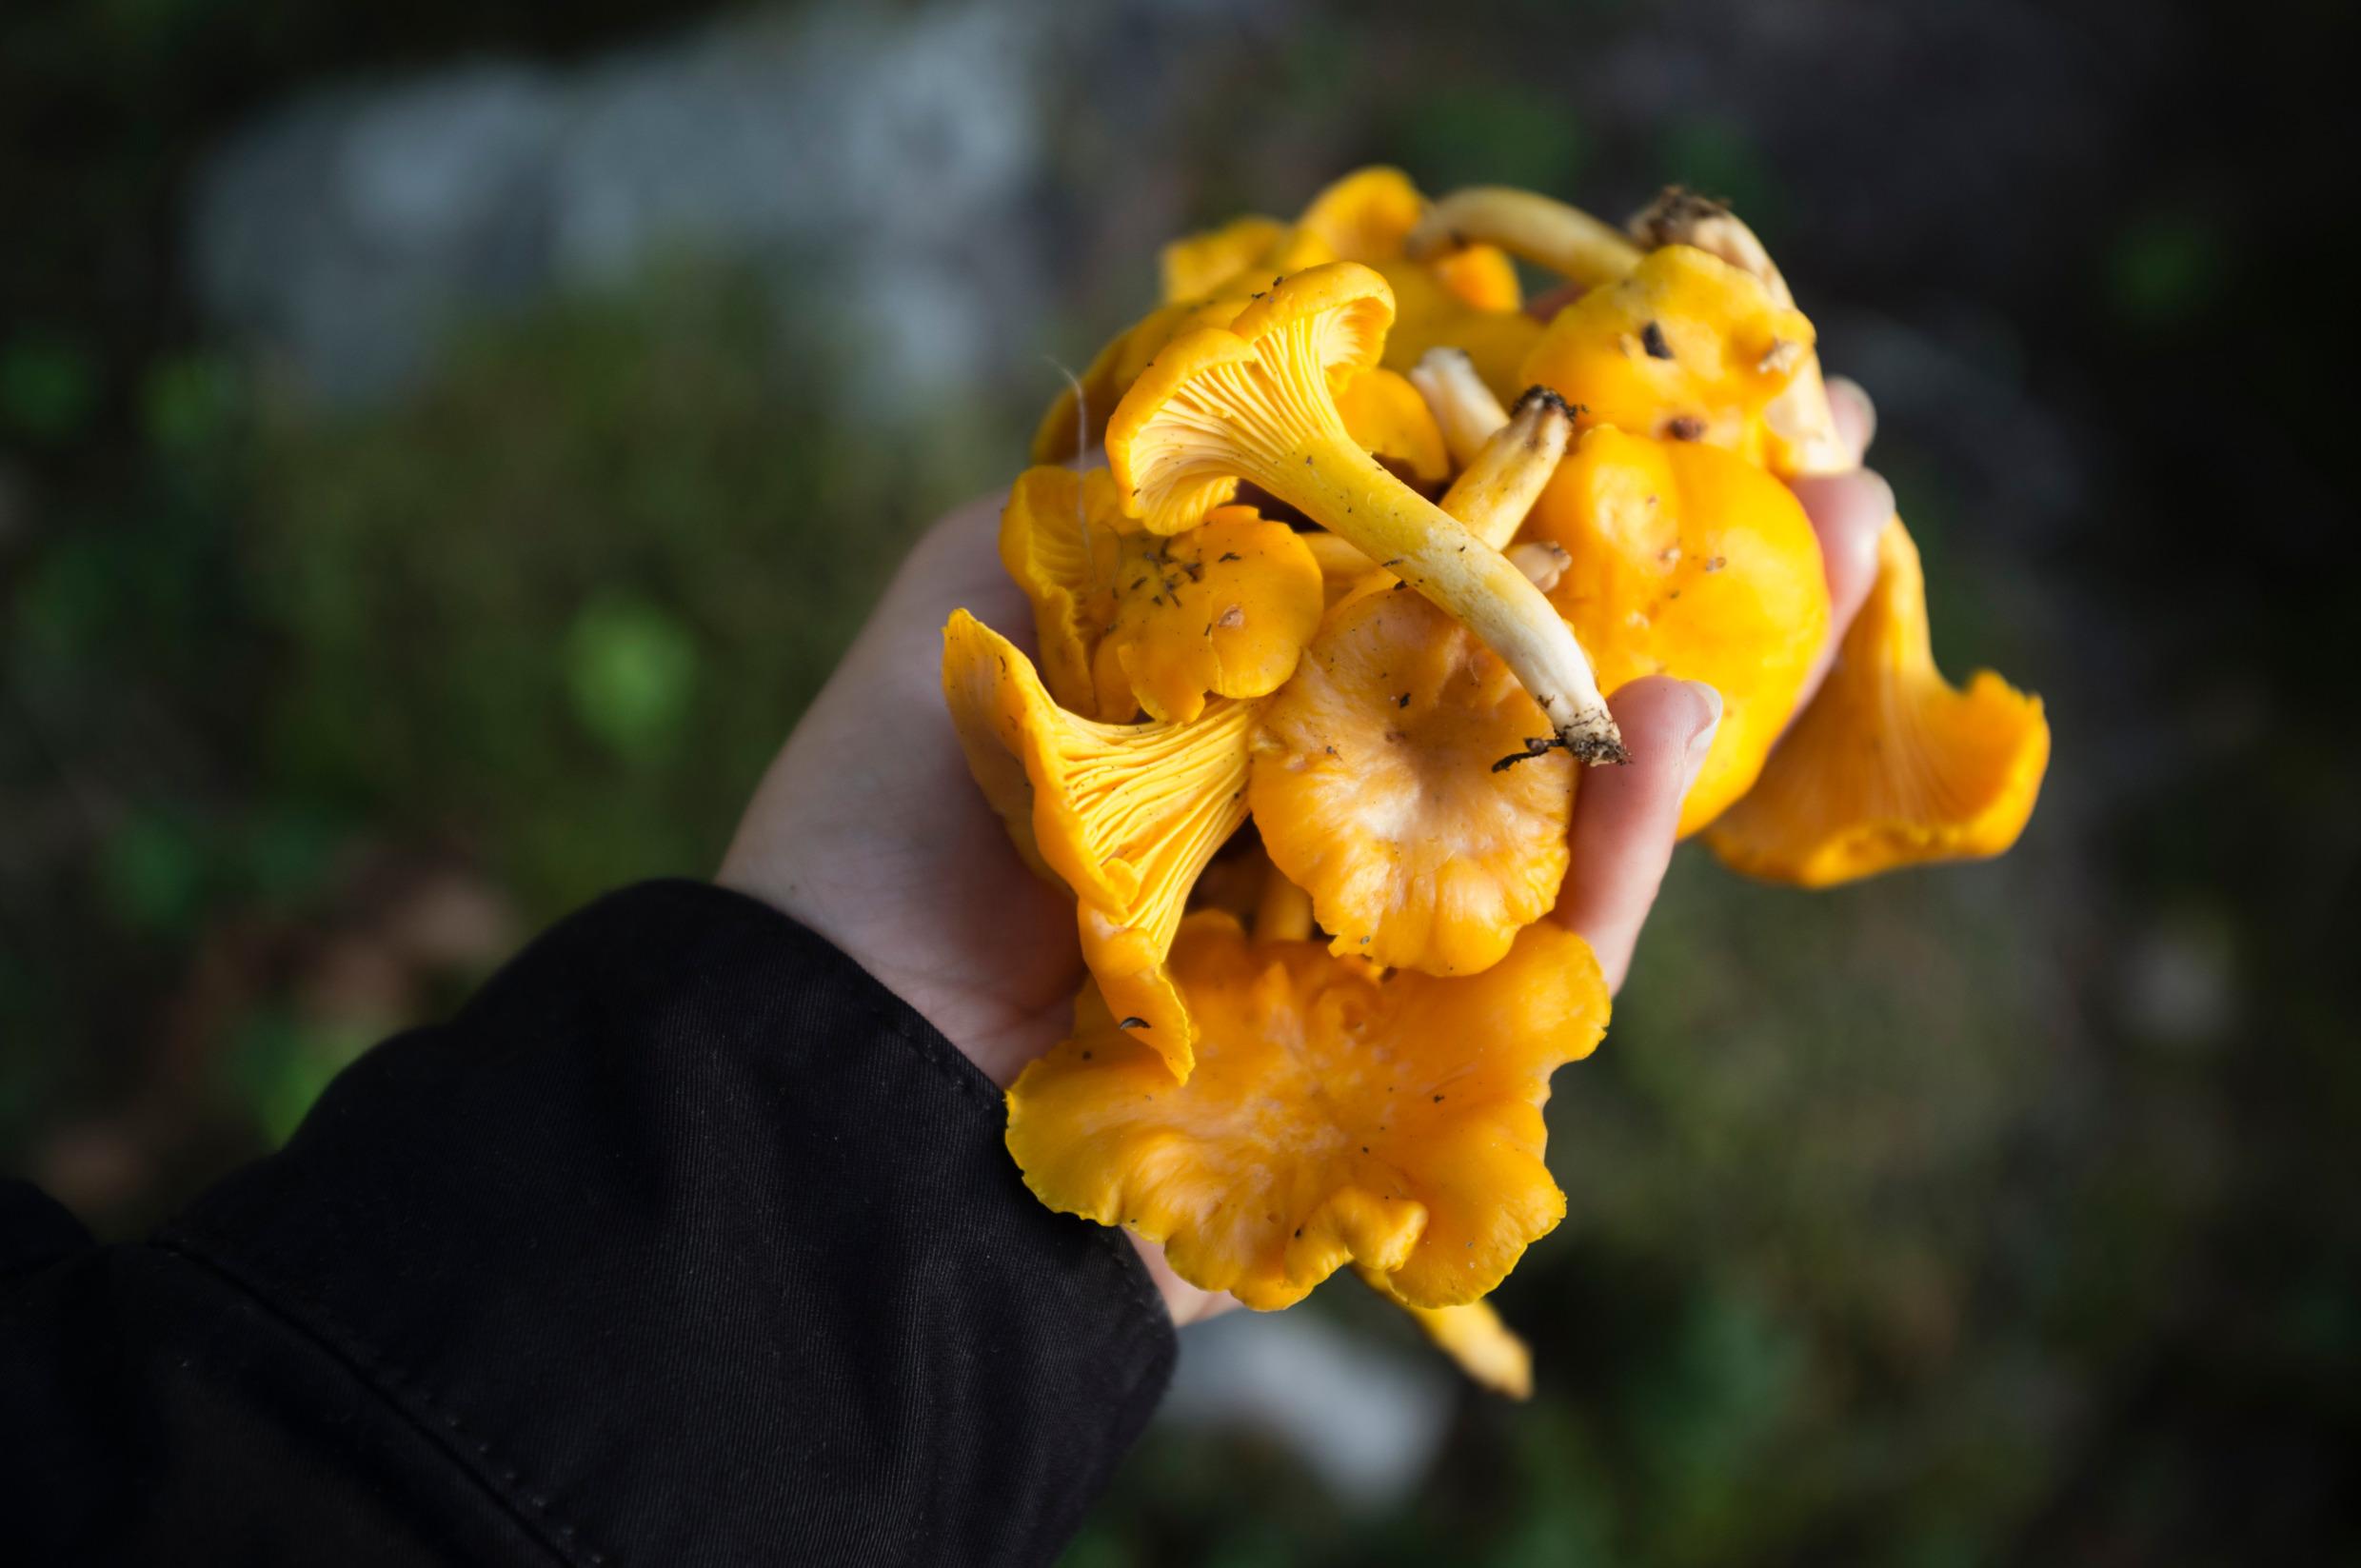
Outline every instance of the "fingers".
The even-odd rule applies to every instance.
[[[1876,424],[1875,405],[1864,388],[1849,377],[1836,376],[1826,378],[1825,388],[1837,432],[1851,452],[1854,466],[1858,466],[1875,436]]]
[[[1875,470],[1857,469],[1846,473],[1797,477],[1791,485],[1818,538],[1831,602],[1831,645],[1838,639],[1864,601],[1875,577],[1878,535],[1895,513],[1894,491]]]
[[[1829,634],[1804,685],[1797,710],[1817,691],[1845,632],[1866,600],[1875,581],[1878,537],[1895,511],[1892,488],[1879,474],[1857,466],[1875,431],[1875,411],[1867,392],[1848,378],[1833,377],[1826,382],[1829,403],[1838,431],[1856,466],[1848,472],[1801,476],[1790,483],[1818,537],[1832,608]]]
[[[1581,779],[1571,832],[1571,864],[1556,910],[1557,918],[1589,941],[1612,990],[1619,987],[1671,856],[1683,796],[1709,750],[1723,707],[1719,694],[1708,685],[1653,676],[1630,683],[1611,697],[1609,704],[1632,758],[1630,764],[1588,769]]]

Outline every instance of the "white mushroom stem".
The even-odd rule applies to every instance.
[[[1478,374],[1469,354],[1456,347],[1436,347],[1424,353],[1407,375],[1435,418],[1453,462],[1463,467],[1475,461],[1488,441],[1508,422],[1509,416]]]
[[[1530,192],[1504,188],[1478,187],[1457,191],[1433,203],[1404,242],[1408,255],[1419,261],[1478,243],[1488,243],[1584,286],[1618,280],[1637,265],[1641,251],[1615,227],[1566,204]]]
[[[1503,549],[1510,544],[1561,462],[1575,432],[1573,411],[1559,395],[1538,386],[1520,396],[1514,413],[1493,434],[1442,498],[1439,506],[1491,548]]]

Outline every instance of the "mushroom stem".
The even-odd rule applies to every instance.
[[[1776,306],[1792,308],[1795,297],[1756,234],[1724,204],[1675,186],[1666,188],[1626,225],[1633,237],[1649,249],[1678,244],[1704,251],[1760,280]]]
[[[1489,243],[1584,286],[1613,281],[1626,275],[1637,263],[1642,252],[1613,226],[1568,205],[1544,196],[1507,188],[1477,187],[1456,191],[1434,202],[1404,242],[1407,254],[1414,260],[1424,260],[1474,243]]]
[[[1434,416],[1453,461],[1463,467],[1476,461],[1489,440],[1508,422],[1509,416],[1478,374],[1471,357],[1462,349],[1445,347],[1429,349],[1407,374]]]
[[[1549,388],[1535,386],[1519,397],[1514,413],[1498,427],[1442,498],[1439,506],[1494,550],[1508,546],[1558,466],[1576,432],[1573,411],[1563,398]]]
[[[1563,619],[1520,569],[1452,516],[1398,480],[1355,445],[1334,417],[1280,426],[1279,449],[1266,453],[1252,442],[1239,444],[1239,473],[1322,524],[1467,625],[1507,664],[1544,712],[1557,743],[1586,764],[1630,760],[1587,659]]]

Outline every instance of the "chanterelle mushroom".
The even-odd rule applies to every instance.
[[[1249,797],[1266,851],[1290,883],[1301,886],[1338,952],[1438,974],[1473,972],[1499,960],[1519,929],[1550,909],[1564,869],[1574,765],[1554,751],[1532,754],[1540,713],[1495,655],[1426,600],[1390,590],[1400,584],[1356,554],[1360,579],[1337,601],[1296,677],[1263,712]],[[1446,511],[1478,540],[1509,539],[1559,464],[1572,422],[1554,393],[1528,395],[1443,499]]]
[[[1181,721],[1197,718],[1207,696],[1264,697],[1284,682],[1319,624],[1323,603],[1322,576],[1312,553],[1293,531],[1242,506],[1219,508],[1200,526],[1178,536],[1151,535],[1121,512],[1107,471],[1038,466],[1021,476],[1002,513],[1002,562],[1033,601],[1045,684],[1061,705],[1082,716],[1122,724],[1144,708],[1153,719]]]
[[[1409,593],[1377,592],[1345,603],[1333,612],[1293,679],[1266,708],[1255,738],[1249,801],[1267,851],[1286,877],[1306,890],[1334,951],[1438,975],[1477,973],[1500,961],[1520,930],[1551,908],[1564,871],[1576,766],[1556,751],[1500,769],[1541,728],[1539,710],[1496,657],[1434,605]]]
[[[1879,538],[1879,572],[1870,599],[1849,630],[1825,682],[1750,792],[1711,828],[1707,841],[1724,863],[1746,874],[1815,888],[1905,865],[1994,855],[2013,844],[2030,817],[2048,759],[2051,739],[2039,698],[2025,696],[1989,670],[1977,673],[1963,691],[1945,683],[1933,659],[1918,553],[1897,517]]]
[[[1776,303],[1758,279],[1697,248],[1676,244],[1651,252],[1622,280],[1591,291],[1557,313],[1521,367],[1525,379],[1554,387],[1584,408],[1584,423],[1609,424],[1633,433],[1713,443],[1759,464],[1787,456],[1787,447],[1765,415],[1801,374],[1814,342],[1814,328],[1800,311]]]
[[[1187,724],[1104,724],[1068,713],[1055,703],[1020,649],[961,610],[946,625],[943,679],[946,700],[971,770],[1025,848],[1076,894],[1081,953],[1103,995],[1139,1032],[1165,1071],[1185,1079],[1191,1070],[1194,1030],[1187,1008],[1165,973],[1164,960],[1197,874],[1246,815],[1247,740],[1260,705],[1219,699]],[[1022,789],[1008,760],[1022,764]]]
[[[2041,705],[1986,671],[1963,692],[1947,686],[1932,661],[1918,554],[1897,516],[1880,536],[1878,579],[1819,692],[1765,764],[1753,789],[1716,826],[1710,842],[1727,863],[1763,878],[1821,886],[1910,863],[1994,855],[2009,847],[2029,819],[2050,754],[2050,734]],[[1715,277],[1721,304],[1710,305],[1701,289],[1681,295],[1709,328],[1754,334],[1794,313],[1789,287],[1753,231],[1719,204],[1671,189],[1633,220],[1641,241],[1664,247],[1648,258],[1709,252],[1724,272],[1686,264],[1692,278]],[[1854,460],[1836,434],[1815,355],[1791,326],[1773,326],[1774,337],[1804,346],[1775,369],[1786,386],[1766,401],[1745,398],[1725,405],[1736,420],[1706,435],[1757,454],[1776,473],[1840,471]],[[1733,273],[1758,287],[1761,303],[1727,278]]]
[[[1623,760],[1620,739],[1576,637],[1519,569],[1388,472],[1352,441],[1334,402],[1333,382],[1375,364],[1391,316],[1392,293],[1379,276],[1356,263],[1334,263],[1279,280],[1227,327],[1193,329],[1175,337],[1124,396],[1106,427],[1107,455],[1126,509],[1159,533],[1191,526],[1247,479],[1351,543],[1470,627],[1515,671],[1549,721],[1552,741],[1588,763]]]
[[[1379,1270],[1402,1300],[1427,1308],[1463,1304],[1487,1294],[1565,1209],[1542,1159],[1549,1073],[1594,1049],[1608,1015],[1605,985],[1587,943],[1552,923],[1529,927],[1509,958],[1478,977],[1445,982],[1332,956],[1316,943],[1249,942],[1232,917],[1212,910],[1188,917],[1171,949],[1170,970],[1200,1026],[1195,1072],[1180,1083],[1097,994],[1084,990],[1072,1038],[1028,1067],[1009,1092],[1008,1147],[1043,1203],[1159,1241],[1180,1278],[1265,1310],[1290,1305],[1348,1261]]]
[[[1680,829],[1686,835],[1711,821],[1751,785],[1792,713],[1827,634],[1830,609],[1818,542],[1800,505],[1786,486],[1730,452],[1696,443],[1654,440],[1595,426],[1561,465],[1526,522],[1525,538],[1560,546],[1564,556],[1548,597],[1593,652],[1602,683],[1612,687],[1645,675],[1667,674],[1714,685],[1724,707],[1713,744],[1684,802]]]
[[[1346,380],[1335,397],[1347,431],[1360,448],[1380,459],[1421,486],[1437,487],[1451,475],[1453,455],[1436,417],[1419,389],[1401,374],[1381,367],[1369,369]]]

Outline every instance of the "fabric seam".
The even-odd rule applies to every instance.
[[[475,1435],[458,1411],[373,1350],[332,1313],[290,1291],[282,1292],[213,1250],[199,1230],[176,1223],[161,1233],[151,1246],[220,1279],[288,1330],[315,1345],[340,1365],[407,1426],[440,1451],[553,1558],[585,1568],[605,1568],[611,1560],[605,1553],[578,1543],[578,1527],[560,1518],[538,1494],[511,1492],[522,1473],[509,1469],[495,1478],[456,1444],[468,1443],[475,1460],[490,1459],[490,1443]],[[422,1408],[414,1411],[405,1399],[405,1389]]]

